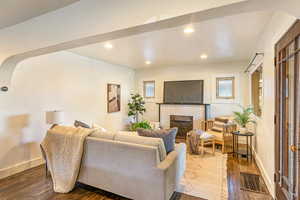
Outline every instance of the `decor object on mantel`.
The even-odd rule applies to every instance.
[[[243,134],[247,132],[248,131],[247,126],[247,124],[252,123],[256,124],[256,121],[252,120],[251,115],[252,113],[253,115],[253,108],[251,107],[242,107],[241,105],[242,111],[243,112],[234,112],[234,121],[240,126],[239,128],[239,132]]]
[[[62,124],[64,121],[64,112],[62,111],[47,111],[46,114],[46,122],[47,124],[51,124],[52,125],[51,129],[52,128],[57,125]]]
[[[145,107],[145,102],[143,98],[140,94],[131,94],[131,99],[129,103],[128,104],[129,109],[128,114],[129,117],[133,117],[135,123],[139,122],[139,118],[138,120],[139,114],[143,115],[146,110]]]

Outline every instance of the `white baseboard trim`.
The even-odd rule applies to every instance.
[[[0,169],[0,179],[2,179],[15,174],[26,170],[40,165],[46,162],[44,160],[42,157],[37,157],[39,158],[36,158],[26,161],[16,164],[16,165],[5,168]]]
[[[254,149],[253,148],[254,157],[257,165],[261,173],[263,178],[270,193],[273,198],[274,200],[275,198],[275,185],[271,178],[268,176],[266,171],[260,158]]]

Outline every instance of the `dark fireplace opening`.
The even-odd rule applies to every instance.
[[[193,129],[193,116],[174,115],[170,115],[170,127],[176,127],[178,128],[178,132],[176,138],[179,139],[186,139],[187,133]]]

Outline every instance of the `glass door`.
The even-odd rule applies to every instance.
[[[300,103],[299,105],[300,98],[298,90],[300,89],[299,74],[299,60],[300,56],[299,45],[300,24],[298,20],[296,24],[299,29],[299,33],[294,35],[288,32],[276,46],[276,94],[275,135],[276,159],[275,157],[276,165],[275,181],[276,187],[276,198],[280,200],[294,200],[299,199],[299,148],[299,128],[300,122],[299,109]],[[294,25],[291,29],[295,32],[293,29]]]

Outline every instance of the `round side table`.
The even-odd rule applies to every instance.
[[[236,132],[232,132],[233,138],[233,156],[237,155],[237,158],[239,155],[246,156],[248,161],[249,158],[250,157],[252,161],[252,136],[254,136],[254,133],[249,132],[243,133],[238,132],[240,131],[234,131]],[[239,137],[246,137],[246,150],[240,149],[239,150],[238,140],[239,142]],[[250,145],[249,147],[249,143],[250,141]]]

